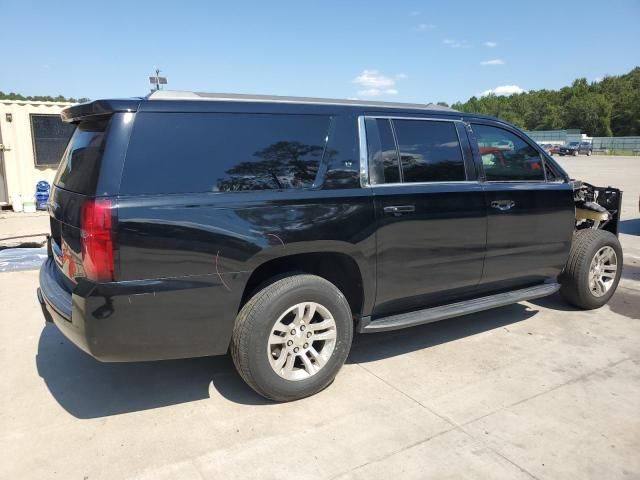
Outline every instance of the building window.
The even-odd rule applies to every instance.
[[[35,166],[57,166],[75,127],[74,125],[62,122],[59,115],[51,115],[31,114],[30,119],[33,142]]]

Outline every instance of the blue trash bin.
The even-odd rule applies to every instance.
[[[42,180],[37,183],[35,196],[36,202],[36,208],[39,210],[46,210],[50,191],[50,184],[46,181]]]

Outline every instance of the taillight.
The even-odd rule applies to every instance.
[[[82,262],[86,277],[95,281],[114,281],[114,248],[112,224],[112,212],[113,204],[111,200],[105,199],[87,200],[83,205],[81,218],[82,252]]]

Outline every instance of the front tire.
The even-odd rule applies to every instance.
[[[245,382],[259,394],[274,401],[290,401],[313,395],[328,386],[333,380],[345,361],[349,352],[353,335],[353,321],[349,304],[340,290],[324,278],[307,274],[297,274],[280,279],[260,290],[246,303],[237,316],[232,336],[231,353],[235,366]]]
[[[585,229],[577,232],[574,237],[568,262],[561,278],[561,285],[560,294],[569,303],[582,309],[594,309],[599,308],[608,302],[615,292],[620,279],[623,265],[623,254],[618,238],[610,232],[602,230]]]

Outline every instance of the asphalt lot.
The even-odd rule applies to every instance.
[[[625,253],[623,279],[610,304],[597,311],[581,312],[563,303],[557,296],[402,331],[356,336],[350,358],[332,386],[314,397],[284,405],[266,402],[243,384],[228,357],[131,364],[100,364],[74,347],[53,326],[45,326],[35,295],[37,271],[0,273],[0,359],[3,371],[0,386],[0,479],[121,479],[320,478],[483,478],[640,478],[640,216],[637,209],[640,190],[640,157],[557,157],[573,176],[600,185],[617,185],[625,190],[621,239]]]

